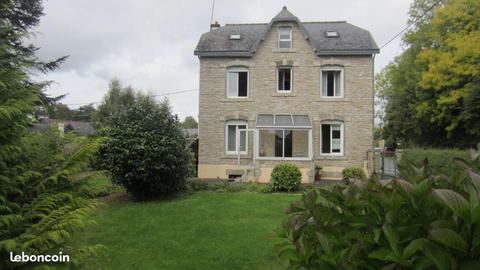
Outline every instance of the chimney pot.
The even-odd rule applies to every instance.
[[[215,23],[213,23],[210,25],[210,29],[211,31],[217,29],[221,27],[221,25],[217,22],[219,21],[215,21]]]

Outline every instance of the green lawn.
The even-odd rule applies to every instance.
[[[285,217],[285,210],[289,203],[300,198],[297,194],[267,194],[247,192],[228,193],[198,192],[173,200],[143,203],[125,202],[112,205],[98,211],[94,218],[98,224],[87,229],[75,242],[86,244],[103,244],[108,248],[105,255],[87,263],[86,268],[101,269],[278,269],[282,267],[272,246],[278,241],[273,230],[279,226]]]

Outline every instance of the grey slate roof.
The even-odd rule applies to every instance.
[[[39,123],[35,123],[30,126],[31,130],[34,131],[44,132],[52,128],[57,129],[59,123],[63,123],[65,132],[69,132],[74,131],[78,133],[79,135],[86,136],[95,134],[95,129],[92,124],[93,123],[81,121],[62,120],[56,119],[50,119],[46,118]]]
[[[194,54],[200,57],[251,57],[263,40],[266,34],[272,25],[277,22],[296,22],[317,55],[370,55],[379,52],[378,46],[369,32],[363,29],[343,21],[335,22],[300,22],[300,20],[284,7],[277,16],[272,19],[270,23],[254,24],[228,24],[219,28],[203,34],[200,39],[194,52]],[[339,37],[332,38],[326,36],[326,31],[334,31],[338,32]],[[230,40],[230,34],[241,34],[241,40]]]

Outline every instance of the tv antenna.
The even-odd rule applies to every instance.
[[[214,7],[215,7],[215,0],[212,0],[212,4],[211,15],[210,24],[213,24]]]

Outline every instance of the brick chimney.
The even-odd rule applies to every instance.
[[[219,21],[215,21],[215,23],[212,23],[210,26],[210,31],[220,28],[222,26],[217,22]]]

